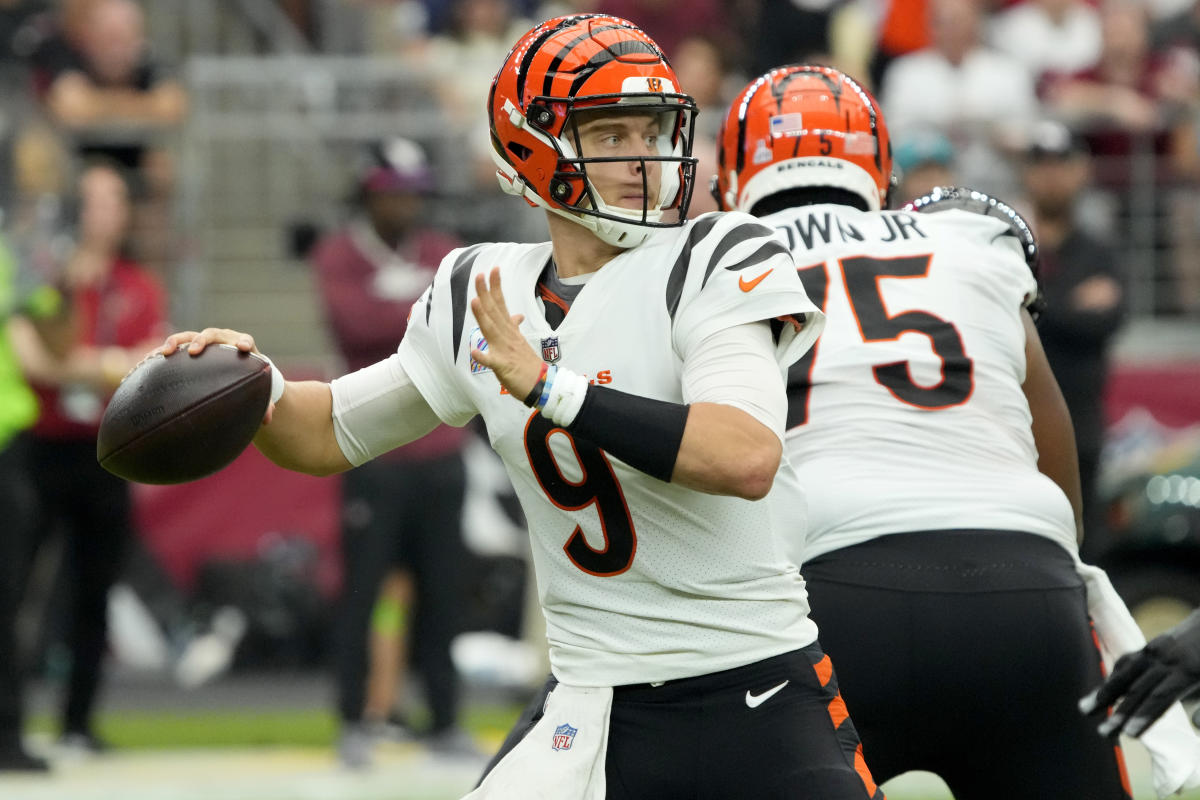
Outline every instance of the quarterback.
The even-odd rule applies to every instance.
[[[829,661],[819,649],[800,574],[780,546],[780,503],[761,501],[779,480],[787,404],[783,375],[813,345],[825,317],[809,300],[789,252],[770,228],[741,213],[712,214],[684,223],[694,180],[691,139],[694,108],[657,45],[631,23],[605,15],[585,14],[547,20],[518,40],[494,79],[489,99],[493,153],[502,187],[547,212],[551,241],[540,244],[478,244],[450,253],[413,309],[405,338],[390,358],[331,382],[284,382],[255,444],[284,467],[320,474],[338,472],[423,435],[441,422],[460,426],[481,415],[526,513],[556,688],[471,798],[868,798],[880,796],[863,761]],[[172,335],[162,350],[224,342],[253,350],[253,338],[235,331],[211,329]]]

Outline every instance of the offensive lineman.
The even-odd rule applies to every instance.
[[[1085,587],[1075,568],[1080,515],[1079,483],[1071,423],[1028,310],[1037,297],[1033,239],[1016,213],[975,193],[977,211],[884,211],[891,178],[889,132],[875,100],[853,80],[831,68],[799,66],[773,69],[746,87],[729,109],[720,137],[715,195],[723,208],[752,212],[787,240],[811,299],[829,315],[822,339],[790,371],[787,452],[808,497],[807,536],[792,535],[793,558],[802,565],[823,645],[834,660],[872,772],[882,782],[911,769],[936,772],[959,800],[1070,798],[1122,800],[1130,796],[1119,751],[1076,711],[1075,700],[1101,678],[1101,660],[1090,631]],[[970,194],[947,192],[954,204]]]
[[[682,93],[659,47],[629,22],[601,15],[577,15],[543,22],[518,41],[494,80],[489,101],[493,145],[502,185],[547,211],[552,241],[542,244],[482,244],[452,252],[414,308],[406,337],[391,358],[331,382],[282,382],[255,444],[279,465],[320,475],[341,471],[427,433],[440,421],[459,426],[481,414],[530,520],[533,555],[557,685],[535,725],[471,796],[493,798],[879,798],[808,613],[802,580],[779,546],[780,504],[803,499],[785,492],[779,470],[786,405],[783,372],[814,342],[824,319],[806,297],[790,256],[768,229],[742,214],[711,214],[684,224],[695,168],[690,142],[694,102]],[[250,335],[208,328],[171,335],[160,352],[224,342],[252,350]],[[777,503],[759,502],[775,482]]]

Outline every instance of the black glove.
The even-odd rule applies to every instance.
[[[1200,688],[1200,609],[1173,629],[1153,639],[1142,650],[1122,656],[1115,664],[1111,674],[1098,689],[1080,701],[1080,709],[1086,714],[1101,713],[1115,702],[1120,701],[1113,713],[1099,725],[1101,735],[1115,737],[1121,733],[1136,738],[1155,722],[1173,703]],[[1193,720],[1200,725],[1200,709]]]

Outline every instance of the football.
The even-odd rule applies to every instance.
[[[268,407],[271,388],[271,366],[265,359],[227,345],[210,345],[195,357],[180,349],[168,356],[156,355],[142,362],[124,378],[105,409],[97,438],[97,459],[104,469],[126,480],[150,484],[176,484],[195,480],[214,473],[228,465],[250,444]]]

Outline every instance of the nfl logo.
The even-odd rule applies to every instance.
[[[554,750],[558,751],[570,749],[578,729],[570,726],[569,724],[564,724],[557,727],[553,736],[552,746]]]
[[[555,363],[561,358],[558,336],[541,339],[541,345],[542,359],[548,363]]]

